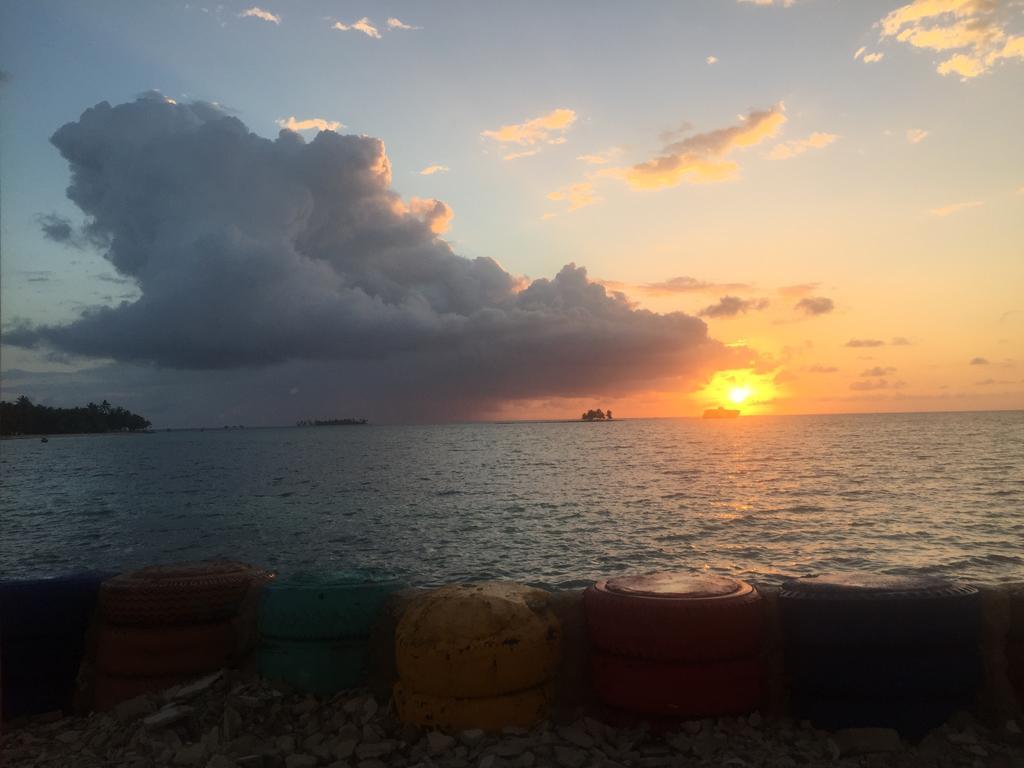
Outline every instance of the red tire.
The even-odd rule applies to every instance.
[[[150,678],[136,677],[132,678],[111,676],[98,672],[95,679],[94,698],[94,709],[101,712],[113,709],[117,704],[144,694],[158,693],[171,687],[187,681],[189,677],[174,677]]]
[[[595,692],[601,701],[610,706],[638,713],[689,718],[711,717],[749,713],[762,706],[765,672],[764,663],[754,657],[699,664],[683,664],[641,660],[597,652],[591,655],[592,680]]]
[[[584,601],[591,644],[608,653],[644,659],[683,662],[715,661],[755,655],[761,650],[764,638],[765,616],[763,600],[754,587],[744,582],[723,577],[677,573],[661,573],[599,581],[585,592]]]
[[[236,613],[252,584],[266,578],[266,574],[245,564],[228,561],[211,561],[150,567],[109,579],[101,584],[99,600],[101,615],[106,622],[113,625],[162,627],[176,625],[213,623],[229,618]]]
[[[137,677],[158,678],[178,676],[201,675],[223,668],[230,663],[236,646],[234,629],[229,621],[212,624],[168,627],[162,628],[100,626],[97,633],[96,646],[96,666],[103,672],[116,677]]]

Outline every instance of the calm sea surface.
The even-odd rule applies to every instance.
[[[659,420],[600,423],[542,423],[356,427],[187,432],[2,441],[0,445],[0,575],[17,576],[52,574],[82,567],[117,569],[175,560],[224,556],[285,570],[379,567],[423,584],[500,576],[548,586],[572,586],[609,574],[664,569],[705,569],[768,581],[832,569],[933,573],[982,582],[1024,578],[1024,412],[994,413],[741,418],[733,421]]]

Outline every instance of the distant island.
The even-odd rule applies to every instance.
[[[581,420],[586,421],[604,421],[613,419],[612,412],[611,410],[605,411],[598,409],[592,409],[582,414]]]
[[[706,409],[703,414],[703,419],[725,419],[736,418],[740,415],[740,411],[735,409],[726,409],[720,406],[718,408]]]
[[[62,408],[33,404],[27,396],[22,395],[14,402],[0,401],[0,436],[35,435],[84,434],[119,432],[134,432],[146,430],[151,426],[151,422],[143,416],[133,413],[121,407],[114,407],[105,399],[98,405],[91,402],[82,407]]]
[[[342,419],[322,420],[301,420],[295,423],[297,427],[313,427],[336,426],[342,426],[365,425],[368,423],[366,419],[361,419],[346,418]]]

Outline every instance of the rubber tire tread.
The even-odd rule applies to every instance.
[[[201,564],[195,564],[194,572],[178,577],[164,577],[162,567],[147,568],[107,580],[100,587],[99,599],[101,616],[109,624],[121,626],[142,626],[155,627],[213,623],[232,617],[241,605],[251,585],[265,576],[263,572],[243,564],[212,562],[209,573],[202,573]],[[219,566],[237,566],[236,570],[225,570]]]
[[[745,714],[762,707],[765,689],[766,669],[762,660],[756,657],[692,664],[644,660],[599,652],[591,653],[591,668],[594,691],[603,703],[616,708],[643,714],[662,715],[684,718],[698,718]]]
[[[260,675],[269,680],[283,682],[302,692],[319,695],[327,695],[363,686],[368,676],[368,647],[365,639],[340,641],[285,641],[265,639],[258,652],[258,663]]]
[[[175,626],[158,628],[100,625],[96,637],[96,665],[99,670],[114,677],[135,677],[158,678],[206,674],[230,665],[236,647],[234,627],[227,621],[212,624]]]
[[[467,698],[442,697],[414,692],[401,682],[394,686],[393,698],[398,718],[402,722],[424,728],[451,730],[481,729],[486,731],[495,732],[507,727],[528,728],[547,718],[550,710],[553,694],[551,686],[546,684],[502,696]]]
[[[404,583],[396,581],[354,584],[291,584],[287,582],[278,582],[268,585],[263,592],[259,610],[259,628],[263,636],[289,640],[317,640],[359,638],[367,636],[374,625],[389,595],[405,587]]]
[[[896,729],[905,739],[918,740],[947,721],[957,710],[969,710],[974,701],[967,697],[944,698],[931,696],[896,698],[874,697],[828,697],[800,691],[792,691],[790,697],[790,713],[797,720],[809,720],[815,727],[830,730],[846,728],[879,727]]]
[[[755,589],[746,594],[709,599],[667,598],[620,594],[601,589],[599,583],[584,591],[584,603],[590,640],[593,646],[610,654],[670,662],[695,663],[741,658],[759,653],[765,643],[766,615],[764,600]]]
[[[784,589],[780,594],[779,605],[785,642],[789,647],[876,650],[898,649],[913,650],[961,647],[977,643],[981,624],[981,601],[979,593],[930,596],[905,596],[893,598],[866,596],[856,597],[840,594],[794,596],[793,591]]]

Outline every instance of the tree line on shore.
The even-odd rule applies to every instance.
[[[588,421],[613,420],[612,412],[610,409],[606,412],[600,409],[591,409],[582,414],[581,420]]]
[[[26,396],[22,395],[14,402],[0,401],[0,434],[7,436],[37,434],[43,435],[81,433],[133,432],[147,429],[152,425],[148,419],[118,406],[113,406],[105,399],[99,405],[90,402],[86,406],[63,408],[35,404]]]

